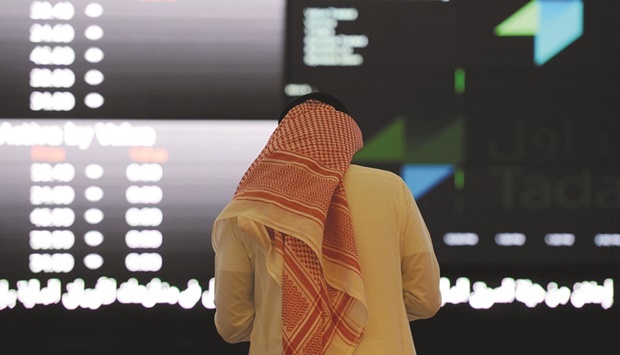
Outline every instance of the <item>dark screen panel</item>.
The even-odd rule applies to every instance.
[[[556,265],[567,264],[616,263],[619,259],[617,242],[620,225],[615,217],[620,209],[619,171],[611,162],[620,159],[620,147],[615,137],[620,128],[617,118],[618,66],[612,58],[610,47],[601,37],[610,36],[610,7],[593,2],[571,1],[511,1],[500,4],[488,1],[329,1],[292,1],[288,9],[288,64],[286,91],[295,95],[311,89],[332,92],[349,104],[365,135],[366,146],[355,158],[358,163],[391,169],[405,178],[426,215],[441,260],[445,264],[478,263],[543,264]]]

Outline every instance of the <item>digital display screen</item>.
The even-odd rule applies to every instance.
[[[620,13],[620,4],[582,0],[425,0],[310,0],[226,2],[189,0],[25,1],[7,0],[0,11],[0,324],[13,325],[0,334],[0,343],[33,351],[158,350],[247,354],[247,344],[226,345],[214,329],[212,222],[230,199],[242,175],[266,143],[282,107],[289,99],[317,90],[339,97],[363,131],[365,145],[352,162],[398,173],[409,186],[426,221],[441,268],[442,308],[434,318],[411,324],[418,353],[428,354],[607,353],[618,345],[611,323],[618,319],[617,291],[620,274],[620,148],[620,67],[614,49],[614,24]]]
[[[482,1],[467,2],[451,1],[329,1],[293,1],[288,11],[289,68],[286,87],[291,91],[328,90],[355,104],[351,110],[361,123],[367,147],[355,156],[356,162],[388,167],[406,179],[426,216],[438,253],[446,264],[475,263],[549,264],[578,263],[617,263],[620,259],[620,223],[616,217],[620,206],[620,169],[608,162],[620,159],[618,108],[613,99],[618,93],[618,84],[609,80],[618,66],[607,54],[609,46],[596,39],[595,21],[587,16],[597,16],[600,10],[591,5],[587,10],[581,1],[538,2],[538,9],[518,1],[500,5]],[[544,39],[563,49],[534,62],[542,35],[534,34],[526,40],[522,31],[515,39],[509,29],[529,20],[527,11],[536,11],[553,24],[563,19],[565,27],[574,32],[573,37]],[[583,22],[592,24],[586,32]]]
[[[0,207],[0,268],[3,278],[27,280],[34,276],[71,282],[77,278],[93,284],[102,277],[120,281],[132,278],[148,281],[155,277],[176,287],[185,285],[198,274],[205,278],[199,283],[208,287],[209,278],[203,275],[213,275],[213,253],[210,242],[211,223],[230,199],[239,180],[275,127],[275,121],[177,120],[0,120],[0,161],[5,168],[0,173],[0,189],[2,196]],[[15,305],[5,301],[1,308]],[[223,150],[227,152],[225,156],[218,153]]]
[[[281,0],[231,2],[190,0],[168,1],[32,1],[8,0],[3,2],[0,14],[0,40],[2,51],[0,59],[0,94],[3,98],[0,117],[39,117],[128,118],[269,119],[282,105],[281,89],[283,52],[284,4]]]

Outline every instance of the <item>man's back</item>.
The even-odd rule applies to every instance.
[[[428,318],[434,315],[440,307],[441,297],[439,290],[439,269],[428,232],[409,189],[398,175],[386,171],[350,164],[343,181],[349,206],[366,295],[368,314],[368,324],[355,354],[415,354],[409,324],[410,320]],[[228,296],[236,294],[231,290],[239,290],[238,294],[232,297],[218,297],[226,303],[217,304],[216,324],[223,337],[230,342],[251,340],[251,354],[282,354],[281,325],[281,289],[266,270],[265,249],[256,240],[231,223],[229,234],[235,237],[230,238],[219,248],[225,248],[227,257],[234,258],[234,265],[228,265],[227,260],[217,260],[220,280],[228,291]],[[253,285],[252,303],[244,297],[248,283]]]
[[[415,354],[408,320],[422,319],[432,317],[438,310],[441,304],[441,296],[439,292],[439,269],[425,224],[410,191],[400,177],[390,172],[355,165],[351,165],[344,178],[344,184],[348,199],[357,247],[359,260],[366,291],[368,311],[368,324],[363,338],[355,354],[376,354],[380,352],[395,354]]]

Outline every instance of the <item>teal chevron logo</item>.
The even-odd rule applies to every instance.
[[[500,36],[534,36],[534,62],[537,66],[541,66],[547,62],[583,35],[583,18],[584,8],[582,0],[532,0],[495,27],[495,35]]]
[[[401,167],[401,176],[413,194],[414,198],[419,199],[425,195],[442,182],[453,175],[455,170],[454,165],[448,164],[406,164]]]

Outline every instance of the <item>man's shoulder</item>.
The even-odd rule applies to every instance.
[[[353,178],[357,179],[360,178],[364,179],[383,180],[387,182],[391,181],[398,183],[402,183],[402,178],[394,172],[386,170],[373,167],[364,166],[356,164],[350,164],[349,168],[345,174],[345,178]]]

